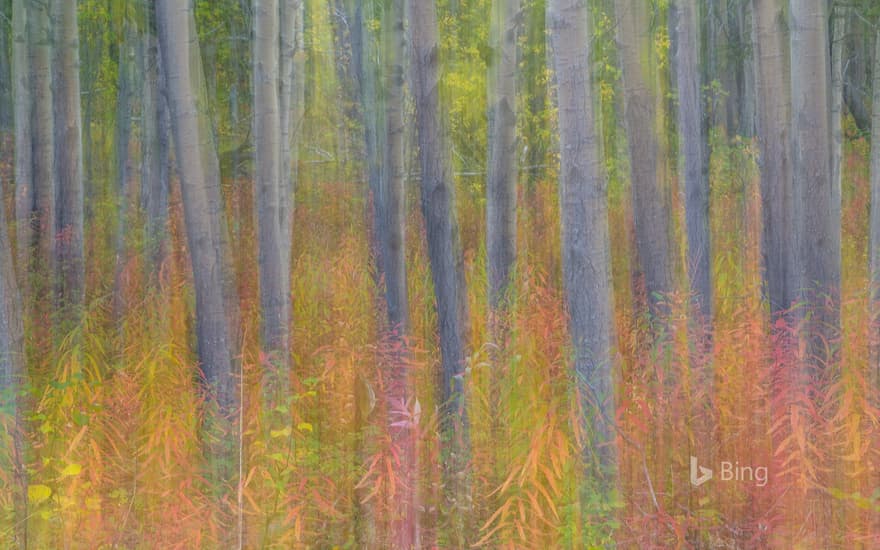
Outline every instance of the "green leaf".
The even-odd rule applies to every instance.
[[[32,504],[39,504],[50,498],[52,494],[51,488],[45,485],[37,485],[28,485],[28,501]]]

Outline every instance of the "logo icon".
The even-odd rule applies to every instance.
[[[692,455],[690,458],[690,481],[693,486],[697,487],[711,480],[713,476],[713,471],[710,469],[702,466],[698,466],[698,459]]]

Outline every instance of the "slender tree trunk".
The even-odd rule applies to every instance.
[[[847,7],[841,6],[832,9],[831,30],[831,96],[830,113],[831,135],[831,158],[832,204],[835,209],[831,214],[834,223],[839,225],[841,220],[842,166],[843,144],[843,132],[842,128],[843,116],[843,95],[844,53],[847,25]]]
[[[870,289],[873,330],[873,343],[871,367],[874,371],[874,379],[875,387],[880,387],[880,306],[880,260],[880,108],[874,108],[872,114],[870,166],[871,205],[870,216]],[[880,28],[876,32],[876,40],[873,77],[873,89],[874,105],[880,105]]]
[[[7,18],[3,25],[0,25],[0,129],[9,130],[13,129],[13,91],[12,87],[13,77],[13,72],[11,66],[10,55],[14,55],[14,53],[10,54],[14,49],[14,45],[9,41],[9,28],[6,23],[10,22]]]
[[[644,288],[650,311],[655,315],[659,313],[658,306],[663,296],[673,290],[672,261],[669,191],[662,179],[659,146],[660,129],[658,125],[656,92],[653,88],[656,81],[656,58],[649,22],[651,13],[641,0],[616,0],[620,57],[623,73],[625,114],[630,156],[633,214],[640,280],[644,278]]]
[[[738,0],[740,4],[741,16],[741,25],[740,29],[742,50],[740,54],[743,76],[742,108],[740,126],[740,134],[744,137],[751,138],[756,135],[757,113],[757,99],[756,72],[753,53],[754,45],[752,38],[752,33],[754,14],[752,7],[751,0]]]
[[[134,97],[137,86],[135,74],[136,54],[135,55],[136,30],[131,22],[124,22],[123,41],[119,48],[117,83],[115,134],[114,138],[117,212],[117,223],[115,247],[115,265],[113,299],[114,318],[119,322],[127,309],[125,298],[124,270],[128,259],[127,246],[131,196],[131,179],[132,168],[131,145],[133,110],[135,106]]]
[[[220,199],[219,169],[204,105],[203,82],[194,72],[199,65],[195,36],[190,33],[194,23],[188,2],[181,5],[171,0],[156,0],[157,24],[167,85],[177,163],[179,169],[187,238],[193,269],[196,304],[196,325],[199,359],[205,376],[209,403],[216,403],[216,413],[211,418],[209,431],[218,430],[222,433],[207,435],[218,439],[217,443],[205,442],[213,460],[213,488],[218,494],[218,500],[223,503],[240,459],[238,446],[226,427],[239,402],[238,383],[234,370],[238,339],[236,328],[237,312],[229,310],[236,302],[229,280],[222,203]],[[221,531],[221,546],[230,547],[234,534],[231,529]]]
[[[811,315],[811,324],[808,353],[820,364],[833,358],[825,349],[839,334],[840,316],[839,309],[841,257],[840,242],[840,196],[832,179],[830,103],[828,29],[825,0],[792,0],[790,16],[791,44],[792,138],[793,155],[792,160],[796,215],[796,242],[800,253],[798,278],[801,297]]]
[[[461,546],[471,541],[470,500],[470,483],[467,472],[470,455],[469,428],[465,390],[465,363],[468,351],[468,309],[462,253],[455,207],[454,184],[451,172],[448,140],[442,117],[439,97],[440,77],[437,23],[434,1],[407,0],[412,42],[411,82],[415,101],[421,173],[421,203],[427,234],[428,248],[437,307],[442,362],[439,393],[441,434],[444,460],[444,485],[452,546]]]
[[[201,152],[209,138],[203,137],[198,119],[204,114],[198,110],[192,82],[189,49],[188,7],[172,6],[171,0],[157,0],[157,9],[163,65],[167,80],[173,133],[181,180],[186,228],[195,279],[198,344],[202,367],[214,398],[220,403],[222,410],[229,410],[237,398],[232,377],[232,365],[236,339],[226,320],[223,274],[226,263],[221,238],[217,231],[222,213],[210,199],[210,187],[219,187],[218,179],[206,177],[209,171],[203,164]]]
[[[383,36],[385,88],[385,156],[382,176],[381,211],[385,218],[380,224],[383,231],[382,260],[388,318],[392,344],[390,382],[388,390],[389,411],[400,410],[402,403],[410,412],[415,406],[412,398],[414,394],[408,371],[409,302],[407,284],[405,237],[406,213],[404,139],[404,54],[406,47],[404,23],[404,0],[392,0],[386,10],[383,25]],[[422,548],[419,525],[418,462],[416,441],[418,430],[417,419],[392,415],[389,419],[391,440],[401,458],[399,468],[400,476],[394,492],[396,498],[388,505],[399,510],[394,516],[391,525],[394,548]]]
[[[712,321],[711,247],[709,217],[709,175],[708,128],[704,114],[701,90],[702,86],[699,68],[699,43],[698,8],[696,0],[680,0],[670,7],[670,21],[675,40],[674,51],[678,97],[678,119],[684,170],[686,229],[688,246],[687,265],[691,296],[694,301],[698,323],[709,326]]]
[[[516,258],[516,215],[518,168],[516,156],[517,128],[517,19],[520,0],[494,0],[493,5],[493,50],[495,54],[489,68],[489,96],[490,100],[489,121],[489,154],[487,200],[487,238],[489,297],[490,307],[495,311],[508,296]]]
[[[290,209],[292,218],[294,210],[295,190],[299,177],[299,160],[300,144],[302,136],[302,129],[305,116],[306,53],[305,48],[305,0],[294,0],[294,20],[295,29],[294,40],[295,44],[293,62],[291,121],[290,134],[290,159],[291,171],[290,190],[291,198]]]
[[[33,142],[31,120],[32,106],[29,39],[29,21],[26,0],[13,0],[13,92],[15,135],[15,181],[16,187],[15,200],[17,264],[22,294],[28,297],[30,260],[33,235],[32,224],[34,194],[33,177],[32,146]]]
[[[38,294],[49,294],[53,286],[53,275],[55,271],[56,249],[56,188],[54,164],[54,129],[52,71],[51,65],[52,53],[52,34],[48,3],[32,2],[30,6],[30,58],[33,105],[31,126],[33,156],[32,160],[33,196],[32,225],[36,250],[36,259],[34,269],[33,290]],[[44,309],[38,313],[40,326],[48,326],[50,311]]]
[[[597,135],[591,78],[589,39],[586,4],[580,0],[549,0],[547,17],[557,86],[560,137],[564,280],[570,334],[575,353],[575,375],[583,416],[580,420],[589,440],[583,451],[586,473],[581,495],[585,514],[601,512],[586,507],[597,492],[610,501],[617,484],[617,453],[614,420],[616,414],[613,369],[614,321],[606,186],[600,153],[601,136]]]
[[[384,192],[381,199],[384,204],[385,218],[383,225],[385,240],[383,259],[389,322],[392,329],[405,336],[409,330],[409,302],[407,289],[405,235],[406,214],[404,140],[404,91],[405,71],[403,58],[406,46],[404,27],[404,0],[392,0],[384,30],[386,102],[386,126],[384,177]]]
[[[145,235],[148,279],[157,289],[160,283],[160,269],[168,252],[167,233],[168,216],[170,155],[169,146],[170,129],[164,72],[161,65],[161,55],[157,36],[148,30],[144,55],[143,123],[141,205],[146,217]]]
[[[381,93],[381,84],[377,82],[377,65],[371,61],[379,58],[379,53],[368,28],[364,9],[372,4],[357,3],[354,9],[354,20],[351,40],[354,48],[353,61],[358,80],[359,95],[364,118],[363,125],[365,149],[365,160],[369,192],[371,196],[374,213],[371,243],[380,269],[384,266],[382,236],[384,232],[385,215],[382,197],[384,151],[385,121],[380,115],[384,107],[385,98]]]
[[[277,371],[266,378],[267,388],[273,386],[281,376],[287,376],[288,353],[289,309],[285,304],[289,298],[289,275],[284,272],[285,247],[290,245],[283,234],[286,212],[281,203],[288,195],[282,184],[287,181],[281,174],[282,160],[281,122],[283,114],[279,100],[281,86],[279,56],[279,8],[277,0],[254,0],[254,68],[253,72],[255,171],[255,203],[257,210],[260,282],[261,332],[263,347]]]
[[[300,131],[300,121],[294,119],[295,83],[302,81],[302,74],[295,70],[295,60],[299,54],[297,25],[303,0],[281,0],[280,17],[279,105],[281,116],[281,147],[280,168],[281,176],[279,194],[280,203],[281,235],[284,245],[282,249],[282,265],[285,281],[290,281],[291,265],[292,223],[294,202],[294,185],[297,174],[296,165],[298,161],[297,150]],[[289,297],[285,300],[286,318],[290,321],[291,302]],[[287,286],[289,296],[289,282]]]
[[[24,329],[21,300],[18,290],[13,260],[12,243],[8,235],[4,205],[0,205],[0,406],[9,416],[11,423],[7,424],[7,433],[3,435],[0,444],[0,460],[4,460],[4,465],[12,467],[14,525],[10,526],[15,548],[24,550],[28,547],[27,540],[28,494],[27,474],[23,460],[24,430],[18,397],[26,386],[26,371]],[[12,444],[9,448],[4,448],[7,440]]]
[[[55,112],[55,165],[57,172],[58,197],[57,246],[59,276],[58,281],[58,293],[59,303],[67,322],[75,324],[79,318],[85,299],[84,243],[83,239],[84,211],[80,85],[79,39],[77,8],[77,0],[54,0],[56,28],[56,80],[54,86]]]
[[[791,99],[789,84],[789,47],[782,0],[753,0],[754,48],[758,97],[757,121],[763,222],[762,235],[764,289],[773,317],[792,306],[797,288],[796,277],[796,249],[794,245],[794,196],[790,154],[790,133]]]

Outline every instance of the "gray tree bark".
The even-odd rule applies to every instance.
[[[196,77],[191,74],[189,7],[176,5],[172,0],[158,0],[156,6],[163,65],[167,81],[173,134],[180,175],[186,228],[195,284],[198,350],[199,356],[212,399],[216,400],[222,412],[229,412],[238,399],[233,376],[233,360],[237,337],[227,321],[226,302],[227,286],[224,281],[226,265],[223,238],[220,234],[222,207],[211,195],[219,195],[219,181],[204,164],[202,152],[211,138],[203,135],[204,125],[198,121],[205,114],[198,109],[193,83]]]
[[[170,154],[169,148],[170,128],[164,72],[162,71],[161,54],[157,36],[148,30],[146,38],[147,44],[144,50],[143,129],[141,184],[141,206],[146,216],[145,233],[148,278],[154,286],[159,287],[159,271],[168,252],[167,242],[169,190]]]
[[[390,326],[402,335],[409,334],[409,302],[407,289],[405,235],[406,211],[404,141],[404,88],[405,74],[403,58],[406,46],[404,30],[404,0],[391,0],[391,7],[385,23],[384,36],[385,91],[386,95],[385,107],[386,129],[382,200],[385,219],[382,225],[384,232],[383,274],[385,278],[386,296]]]
[[[663,181],[658,140],[660,133],[657,118],[657,97],[654,88],[656,80],[656,62],[649,22],[651,13],[642,0],[617,0],[615,4],[618,23],[618,43],[623,75],[625,116],[630,155],[631,185],[636,244],[638,274],[644,278],[644,286],[650,311],[658,315],[658,304],[663,296],[673,290],[671,229],[670,222],[669,190]]]
[[[520,0],[494,0],[493,5],[492,26],[493,54],[489,69],[489,156],[487,186],[487,240],[489,295],[490,306],[494,311],[507,298],[516,258],[516,241],[517,237],[516,216],[518,168],[516,156],[517,135],[517,22]]]
[[[847,6],[829,7],[832,11],[831,28],[831,77],[830,87],[831,161],[832,194],[832,201],[835,211],[831,213],[835,224],[840,224],[841,216],[843,135],[842,125],[843,119],[843,91],[844,53],[847,25]],[[829,0],[828,5],[832,4]]]
[[[392,0],[386,10],[383,25],[383,55],[385,83],[385,152],[379,201],[384,218],[381,222],[383,244],[381,257],[390,332],[392,343],[390,382],[387,393],[390,410],[399,409],[401,403],[412,406],[414,392],[409,375],[407,340],[410,328],[406,262],[406,215],[404,137],[404,53],[406,49],[403,0]],[[400,481],[397,485],[395,503],[399,507],[391,526],[394,548],[420,548],[422,544],[419,522],[417,426],[407,423],[400,425],[401,418],[391,416],[389,420],[392,441],[400,454]]]
[[[56,186],[54,164],[54,133],[52,67],[52,29],[48,3],[35,3],[30,3],[30,60],[33,107],[31,124],[33,156],[32,160],[33,194],[32,215],[33,241],[36,251],[32,282],[34,292],[50,294],[53,284],[53,276],[55,272],[56,248]],[[44,311],[38,314],[42,317],[49,313]]]
[[[31,112],[32,108],[29,38],[29,19],[25,0],[14,0],[12,5],[13,13],[12,27],[13,51],[13,92],[15,137],[15,177],[16,256],[22,294],[28,297],[28,269],[30,261],[33,233],[31,224],[33,211],[34,189],[32,178],[33,173]]]
[[[299,106],[299,95],[303,90],[297,86],[304,82],[302,68],[297,66],[297,59],[302,57],[301,30],[303,0],[281,0],[280,17],[279,104],[281,116],[281,155],[280,159],[281,185],[279,192],[281,208],[281,235],[286,244],[282,250],[282,266],[288,280],[291,269],[292,222],[294,205],[294,186],[298,176],[298,147],[301,130],[301,106]],[[291,304],[289,298],[284,302],[288,311],[286,315],[289,321]]]
[[[208,419],[205,443],[211,464],[213,487],[222,506],[232,499],[226,497],[241,460],[238,443],[229,431],[233,414],[240,403],[234,359],[238,353],[237,302],[227,257],[225,227],[220,189],[219,166],[206,110],[204,79],[197,74],[201,67],[192,9],[187,3],[179,4],[171,0],[156,0],[157,24],[164,72],[166,79],[177,163],[180,179],[188,246],[193,268],[196,305],[196,328],[199,358],[205,378],[209,409],[215,411]],[[236,534],[240,540],[241,530],[223,529],[219,546],[230,547]]]
[[[255,152],[255,205],[257,210],[261,317],[261,335],[264,349],[279,372],[267,378],[266,383],[274,384],[282,374],[286,376],[289,348],[289,273],[285,273],[285,247],[289,247],[289,241],[283,233],[286,223],[287,209],[281,205],[289,195],[284,185],[288,180],[282,176],[282,146],[281,123],[284,116],[279,99],[281,88],[279,6],[277,0],[254,0],[254,21],[253,82],[254,114],[253,125]]]
[[[0,406],[8,411],[13,420],[10,433],[3,435],[3,441],[10,440],[11,448],[5,448],[0,442],[0,457],[8,460],[12,468],[14,525],[10,526],[15,547],[23,550],[27,548],[27,519],[28,515],[27,474],[23,460],[23,427],[18,395],[25,386],[27,375],[26,371],[24,329],[21,300],[18,289],[13,261],[12,243],[7,231],[5,208],[0,204]]]
[[[79,38],[77,6],[76,0],[55,0],[54,7],[56,26],[56,77],[54,87],[55,113],[55,162],[58,190],[57,250],[59,275],[58,280],[58,294],[59,304],[67,322],[76,323],[81,313],[85,300],[85,276],[83,231],[84,221],[84,201],[80,83]]]
[[[870,176],[871,202],[869,235],[870,247],[870,294],[871,298],[870,309],[872,313],[873,338],[871,367],[874,371],[874,379],[875,385],[880,385],[880,324],[880,267],[880,108],[874,108],[872,115],[870,165]],[[880,105],[880,28],[876,32],[876,39],[873,78],[873,91],[874,105]]]
[[[700,323],[710,324],[712,319],[711,240],[709,218],[709,174],[708,129],[704,115],[700,69],[698,7],[696,0],[679,0],[670,6],[670,18],[674,39],[674,53],[678,99],[678,115],[680,147],[683,157],[687,246],[687,267],[691,294]]]
[[[132,185],[132,148],[133,116],[132,112],[135,108],[135,94],[138,87],[136,61],[137,32],[133,22],[125,21],[123,25],[123,39],[118,49],[117,76],[116,113],[114,143],[117,211],[117,222],[115,248],[115,265],[113,299],[113,308],[115,320],[120,321],[127,308],[125,301],[124,272],[128,257],[127,246]]]
[[[0,57],[0,128],[7,130],[13,129],[13,95],[12,84],[13,80],[10,56],[14,47],[9,40],[9,28],[7,25],[11,16],[12,15],[7,13],[4,25],[0,25]]]
[[[792,168],[795,196],[797,243],[799,255],[798,287],[811,319],[808,353],[819,363],[832,359],[825,348],[839,335],[840,313],[840,273],[841,267],[840,198],[832,178],[831,153],[831,124],[829,112],[830,98],[829,78],[830,70],[828,25],[825,0],[792,0],[790,5],[792,118]]]
[[[609,491],[617,484],[617,462],[613,365],[614,328],[613,297],[607,203],[607,189],[600,152],[601,137],[596,132],[590,62],[590,48],[586,4],[581,0],[549,0],[547,18],[557,85],[561,160],[560,175],[563,235],[564,286],[569,319],[569,330],[575,353],[575,376],[584,416],[581,420],[589,438],[584,453],[587,474],[582,499],[588,498],[591,491]]]
[[[470,484],[467,473],[470,452],[469,429],[465,391],[465,364],[468,352],[468,309],[462,253],[455,207],[455,195],[449,157],[449,146],[439,98],[440,76],[436,10],[433,0],[407,0],[412,44],[411,82],[415,102],[421,177],[421,201],[427,236],[438,318],[442,362],[439,393],[441,434],[444,460],[444,486],[452,546],[462,546],[470,541],[472,524],[469,520]]]
[[[796,297],[796,248],[794,244],[794,195],[792,175],[790,141],[791,99],[789,84],[789,47],[782,0],[753,0],[753,36],[758,96],[757,122],[763,222],[762,233],[762,244],[764,291],[773,316],[790,308]]]

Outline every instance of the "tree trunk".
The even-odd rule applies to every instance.
[[[234,358],[237,354],[238,336],[236,329],[237,311],[231,311],[237,300],[230,285],[223,230],[223,205],[220,199],[219,167],[203,103],[204,95],[199,99],[196,94],[203,92],[203,82],[193,72],[198,65],[197,40],[190,32],[194,25],[190,6],[169,0],[158,0],[156,6],[162,61],[166,77],[177,163],[179,169],[187,238],[193,269],[196,304],[196,326],[199,358],[206,381],[209,410],[216,403],[216,413],[210,416],[205,442],[212,464],[212,485],[222,506],[234,498],[226,496],[240,462],[238,442],[230,432],[229,423],[238,403],[238,384],[234,369]],[[230,547],[235,533],[231,529],[221,529],[221,546]]]
[[[280,137],[281,141],[279,201],[280,200],[281,237],[284,244],[282,248],[282,268],[285,275],[285,281],[289,281],[291,269],[292,221],[293,216],[294,186],[297,177],[298,149],[301,121],[295,118],[295,83],[302,81],[302,74],[295,67],[297,56],[300,55],[299,38],[300,31],[297,26],[301,17],[300,13],[304,0],[281,0],[279,80],[279,107],[281,116]],[[288,297],[285,301],[286,311],[285,315],[289,323],[291,305],[288,282]]]
[[[601,138],[596,131],[591,83],[590,50],[586,4],[580,0],[550,0],[548,7],[548,22],[558,94],[561,164],[560,174],[563,234],[564,285],[569,319],[569,330],[575,353],[575,376],[583,415],[581,419],[588,441],[584,449],[586,475],[581,493],[585,513],[599,513],[585,507],[596,492],[610,500],[617,483],[617,456],[614,420],[616,412],[613,373],[614,320],[606,186],[600,153]]]
[[[489,157],[487,186],[487,240],[489,295],[490,307],[495,311],[503,301],[507,300],[516,258],[516,215],[518,166],[516,156],[517,133],[517,15],[519,11],[519,0],[494,0],[493,5],[493,55],[489,70]]]
[[[681,152],[684,158],[683,165],[684,171],[686,230],[688,247],[687,256],[687,266],[691,296],[695,305],[692,311],[697,313],[696,321],[707,326],[712,323],[711,249],[709,215],[709,175],[708,128],[704,114],[701,90],[702,86],[699,68],[699,27],[697,23],[698,7],[696,0],[680,0],[670,7],[670,18],[674,43],[674,52],[678,98],[678,117]]]
[[[871,207],[870,214],[870,288],[873,335],[873,339],[871,367],[874,371],[874,379],[875,387],[880,387],[880,306],[880,260],[880,108],[874,108],[872,114],[870,166]],[[876,32],[876,39],[873,78],[873,105],[880,105],[880,28]]]
[[[84,243],[83,238],[84,212],[80,86],[79,37],[76,0],[54,0],[56,28],[56,80],[54,86],[56,140],[55,145],[55,165],[57,172],[58,198],[57,242],[58,250],[58,291],[59,304],[67,322],[75,324],[80,316],[85,299]]]
[[[843,143],[843,132],[842,128],[843,116],[843,99],[844,49],[846,37],[847,7],[840,6],[832,10],[831,31],[831,96],[830,113],[831,135],[831,162],[832,204],[835,209],[831,214],[834,224],[839,225],[841,220],[842,165]]]
[[[33,156],[32,160],[33,196],[32,225],[36,255],[32,278],[33,290],[37,296],[51,293],[56,255],[56,191],[54,161],[54,130],[51,55],[52,32],[48,4],[33,2],[30,6],[30,58],[33,107],[31,124]],[[39,326],[48,326],[50,311],[44,309],[37,313]],[[39,301],[47,307],[45,301]]]
[[[405,239],[406,211],[404,143],[404,54],[406,50],[403,0],[392,0],[384,16],[383,35],[385,90],[385,155],[382,176],[381,208],[384,218],[381,223],[383,244],[381,257],[390,332],[392,345],[390,381],[387,393],[390,411],[400,410],[402,404],[412,411],[414,393],[408,371],[409,302],[407,284]],[[399,479],[395,489],[395,500],[388,505],[398,510],[391,523],[393,547],[398,548],[420,548],[422,544],[419,525],[418,471],[417,441],[418,425],[413,423],[411,418],[390,416],[389,420],[391,440],[400,456]]]
[[[839,334],[840,314],[839,306],[841,265],[840,199],[832,179],[830,118],[828,25],[825,0],[792,0],[790,16],[792,115],[792,167],[795,196],[797,243],[799,254],[798,287],[810,318],[809,353],[817,364],[832,359],[825,349]]]
[[[13,77],[13,72],[11,67],[10,52],[14,50],[14,45],[9,40],[9,31],[7,25],[0,25],[0,129],[7,130],[13,129],[13,91],[12,87]],[[8,23],[10,19],[6,19],[4,23]]]
[[[31,121],[32,107],[29,36],[29,20],[25,0],[13,0],[13,91],[15,138],[15,183],[16,187],[15,200],[17,265],[22,294],[28,296],[29,270],[33,235],[32,226],[33,204],[34,198],[32,149],[33,141]]]
[[[290,245],[283,234],[286,211],[281,205],[288,195],[281,182],[286,182],[281,173],[281,122],[283,114],[279,100],[280,82],[279,45],[280,34],[278,0],[254,0],[254,65],[253,72],[255,171],[255,205],[257,209],[261,319],[261,333],[263,348],[277,372],[270,374],[263,382],[273,387],[280,377],[287,375],[288,352],[289,308],[286,303],[289,299],[289,274],[284,272],[285,247]]]
[[[162,70],[161,55],[157,36],[148,30],[144,52],[143,126],[141,204],[146,217],[145,235],[147,263],[146,273],[151,284],[158,288],[160,283],[159,272],[168,252],[167,233],[169,193],[170,186],[169,179],[170,163],[169,138],[170,128],[164,71]]]
[[[625,115],[629,143],[633,213],[639,271],[637,281],[643,277],[644,289],[651,314],[659,314],[658,305],[663,296],[673,290],[669,190],[662,180],[659,146],[658,142],[661,130],[658,126],[656,93],[653,87],[656,81],[656,58],[649,22],[651,14],[641,0],[616,0],[619,49],[623,75]]]
[[[380,58],[374,41],[370,39],[370,34],[365,17],[363,3],[358,3],[354,10],[354,20],[351,39],[354,49],[353,61],[358,81],[358,88],[363,116],[363,125],[365,149],[365,160],[369,192],[371,193],[374,213],[371,243],[380,270],[384,267],[382,234],[385,221],[384,205],[381,199],[382,193],[383,166],[384,158],[382,152],[385,148],[383,142],[385,136],[384,119],[379,115],[384,106],[384,99],[379,92],[380,84],[376,82],[377,76],[377,66],[370,61]]]
[[[131,151],[133,110],[135,106],[134,95],[137,87],[135,62],[136,30],[131,22],[126,21],[123,25],[123,40],[119,48],[117,83],[117,95],[114,145],[116,166],[115,173],[116,177],[117,223],[115,249],[115,267],[113,297],[113,305],[114,317],[119,324],[127,308],[125,297],[124,272],[128,258],[127,244],[131,195],[131,180],[132,164]]]
[[[8,414],[12,422],[7,425],[8,431],[0,440],[0,459],[9,460],[5,465],[11,467],[13,492],[12,498],[14,524],[10,527],[15,547],[23,550],[27,548],[28,501],[27,496],[27,474],[23,458],[24,430],[18,397],[25,387],[26,373],[24,330],[21,301],[16,282],[11,240],[8,236],[4,205],[0,204],[0,408]],[[7,439],[11,444],[11,448],[3,448]]]
[[[440,77],[436,14],[434,1],[407,0],[412,44],[411,82],[415,104],[421,174],[421,200],[427,235],[429,256],[436,300],[442,361],[439,393],[441,434],[447,512],[450,526],[451,545],[461,546],[471,541],[470,500],[470,484],[467,473],[470,452],[469,427],[465,394],[465,363],[468,351],[468,309],[462,253],[455,207],[454,184],[450,167],[448,138],[442,117],[439,95]]]
[[[791,98],[789,84],[788,44],[782,0],[753,0],[753,16],[754,49],[758,98],[757,122],[763,222],[762,244],[764,291],[774,317],[792,306],[797,288],[795,277],[796,248],[793,243],[794,211],[794,195],[790,156],[790,130]]]
[[[381,199],[384,204],[385,218],[383,225],[385,240],[383,259],[388,315],[391,329],[402,335],[409,334],[409,303],[407,289],[405,235],[406,213],[404,141],[404,53],[406,48],[404,26],[404,0],[392,0],[384,31],[386,100],[385,105],[386,126],[384,178],[384,192]]]

